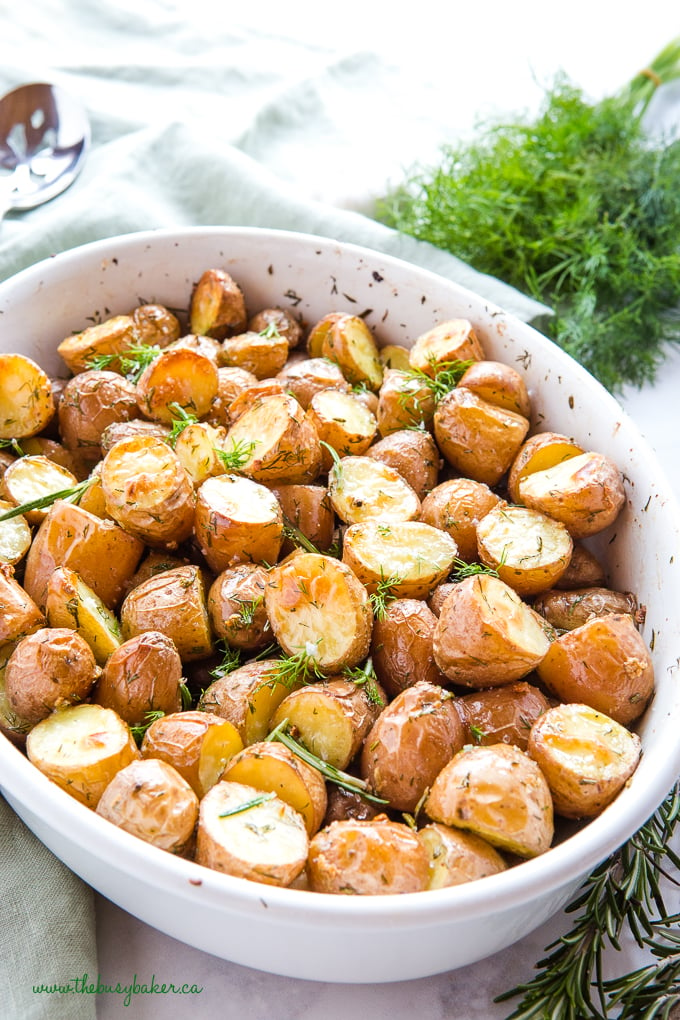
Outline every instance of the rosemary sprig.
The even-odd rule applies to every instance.
[[[14,507],[0,514],[0,523],[26,513],[33,511],[47,508],[60,499],[77,503],[85,491],[93,483],[94,479],[90,477],[72,487],[53,492]]]
[[[603,952],[609,946],[619,950],[621,935],[626,924],[638,946],[654,946],[655,923],[652,919],[654,910],[659,914],[665,939],[669,922],[660,883],[662,877],[668,878],[667,865],[680,871],[680,857],[667,845],[680,818],[680,783],[657,811],[640,830],[593,871],[567,909],[568,913],[581,912],[568,932],[546,948],[549,955],[537,963],[539,973],[527,983],[520,984],[497,997],[497,1003],[522,995],[520,1004],[506,1020],[606,1020],[613,1003],[625,1004],[627,1020],[641,1020],[658,1016],[668,1018],[668,1013],[647,1013],[649,979],[677,994],[677,969],[664,964],[657,968],[644,969],[644,982],[640,971],[609,982],[603,979]]]
[[[319,771],[327,780],[350,792],[356,793],[365,799],[378,804],[385,804],[389,802],[378,797],[370,792],[366,781],[348,774],[321,759],[289,734],[289,720],[285,719],[264,738],[268,741],[279,741],[286,746],[303,761]]]
[[[311,553],[320,554],[320,551],[308,537],[295,525],[290,520],[284,513],[283,515],[283,535],[297,546]]]
[[[0,449],[9,449],[18,457],[24,457],[24,452],[21,447],[18,440],[15,438],[2,438],[0,441]]]
[[[135,383],[139,380],[146,367],[154,361],[161,353],[161,348],[156,345],[135,344],[126,350],[118,353],[94,355],[87,359],[87,364],[90,369],[97,370],[107,370],[114,364],[118,364],[119,372]]]
[[[370,702],[379,706],[384,706],[385,702],[380,690],[372,659],[373,658],[369,657],[363,667],[359,666],[351,668],[347,666],[342,672],[342,676],[352,681],[357,686],[363,688],[367,697]]]
[[[218,818],[226,818],[246,811],[263,804],[275,798],[276,794],[273,792],[264,792],[244,802],[226,810],[218,814]]]

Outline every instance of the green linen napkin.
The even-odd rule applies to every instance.
[[[20,215],[10,214],[0,226],[0,281],[48,256],[92,240],[143,229],[204,225],[246,225],[298,230],[365,245],[431,269],[478,292],[527,321],[546,311],[542,306],[441,251],[390,230],[358,212],[321,202],[264,163],[269,138],[276,152],[292,139],[302,156],[309,139],[343,153],[324,99],[331,87],[336,105],[368,88],[378,97],[387,80],[376,56],[367,53],[337,60],[325,50],[309,48],[249,31],[211,38],[209,27],[171,19],[165,6],[142,0],[132,9],[102,7],[97,0],[82,0],[71,14],[60,5],[58,18],[51,0],[18,6],[11,24],[3,26],[5,54],[0,54],[0,93],[31,80],[51,80],[80,95],[93,121],[92,146],[82,175],[68,191],[42,208]],[[95,1015],[95,996],[38,993],[34,988],[97,973],[93,893],[37,841],[0,796],[0,888],[2,953],[0,959],[0,1015],[11,1020],[88,1020]],[[131,45],[135,59],[120,56],[120,41]],[[291,67],[299,68],[291,84]],[[103,54],[115,54],[106,64]]]

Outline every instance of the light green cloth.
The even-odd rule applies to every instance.
[[[351,137],[351,126],[334,127],[339,114],[365,100],[381,104],[395,83],[394,69],[385,68],[373,54],[335,54],[330,45],[314,47],[230,23],[229,30],[217,31],[211,19],[185,19],[163,0],[136,0],[107,8],[98,0],[79,0],[71,13],[54,0],[28,0],[14,6],[11,19],[4,18],[0,46],[0,93],[31,80],[51,80],[80,95],[92,119],[92,146],[83,174],[65,194],[31,213],[11,214],[0,226],[0,281],[42,258],[94,239],[142,229],[190,225],[255,225],[304,231],[366,245],[427,267],[460,282],[527,320],[545,309],[509,288],[476,272],[449,255],[387,229],[361,213],[319,200],[320,189],[308,184],[316,172],[324,174],[324,158],[332,158],[337,180],[342,174],[341,159],[356,177],[358,159],[369,159],[371,139]],[[0,898],[2,945],[0,964],[0,1017],[16,1020],[94,1017],[94,996],[35,994],[33,985],[63,982],[82,973],[97,974],[93,893],[37,842],[0,798]],[[307,185],[294,185],[295,154],[305,162]]]

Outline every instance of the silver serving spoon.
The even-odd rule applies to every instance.
[[[90,125],[84,109],[74,97],[57,86],[45,83],[31,83],[17,88],[0,98],[0,219],[10,210],[25,211],[50,200],[66,189],[79,174],[90,140]]]

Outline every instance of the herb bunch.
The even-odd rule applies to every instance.
[[[474,140],[443,146],[439,165],[411,168],[402,184],[376,204],[376,216],[388,225],[453,253],[481,271],[501,279],[550,306],[554,313],[541,328],[614,393],[627,384],[639,386],[655,377],[666,343],[680,340],[680,187],[680,141],[651,138],[642,121],[657,85],[680,77],[680,36],[620,92],[593,103],[561,73],[546,91],[537,117],[481,124]]]

